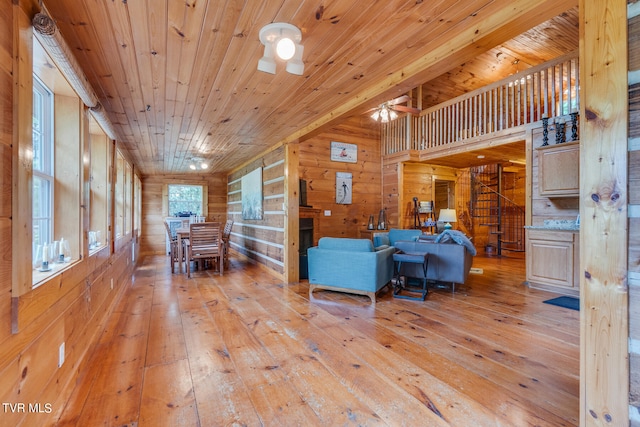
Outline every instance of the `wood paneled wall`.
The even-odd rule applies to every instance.
[[[531,190],[531,225],[542,225],[545,219],[562,220],[575,220],[579,212],[579,198],[575,197],[556,197],[552,198],[540,196],[538,187],[539,175],[538,160],[539,150],[535,149],[543,144],[543,132],[542,128],[536,128],[532,130],[532,143]],[[549,135],[549,141],[555,141],[555,132],[550,130]]]
[[[20,68],[16,64],[19,53],[13,49],[29,45],[29,21],[36,3],[25,1],[0,0],[0,70],[0,200],[0,402],[14,405],[14,410],[4,406],[0,415],[0,425],[51,425],[67,399],[73,384],[104,327],[115,302],[130,281],[134,265],[131,255],[136,246],[135,232],[118,240],[115,253],[110,253],[111,245],[79,261],[62,273],[54,276],[46,283],[18,298],[12,298],[12,265],[21,255],[12,251],[15,243],[11,230],[17,223],[12,217],[12,210],[19,194],[12,194],[12,177],[19,162],[14,123],[17,111],[28,112],[31,108],[31,89],[27,87],[21,92],[26,96],[15,96],[15,81],[24,81],[16,70],[23,69],[30,74],[28,62]],[[65,362],[58,368],[58,349],[61,342],[65,342]],[[12,333],[12,321],[18,319],[18,332]],[[24,267],[28,271],[32,268],[28,261]],[[20,236],[27,233],[18,231],[13,234]],[[84,187],[89,185],[87,173]],[[25,405],[21,411],[19,404]]]
[[[630,388],[629,392],[631,421],[636,425],[640,425],[640,3],[634,2],[635,6],[631,11],[628,24],[629,42],[629,136],[628,181],[629,195],[628,199],[629,207],[628,275],[629,293]]]
[[[379,125],[368,117],[368,115],[354,117],[327,132],[299,144],[299,178],[307,180],[307,204],[321,210],[319,222],[319,236],[323,236],[360,238],[359,231],[366,229],[370,214],[375,216],[376,225],[381,207],[381,165]],[[336,172],[347,172],[352,174],[353,180],[352,204],[336,204]],[[332,141],[348,143],[357,145],[357,163],[351,163],[331,161],[330,148]],[[330,216],[324,215],[325,211],[331,211]]]
[[[418,197],[419,201],[435,201],[436,197],[435,180],[454,181],[455,189],[453,196],[449,201],[451,208],[455,207],[458,211],[466,203],[460,198],[462,193],[457,184],[458,180],[459,170],[454,168],[418,163],[404,163],[402,166],[403,174],[402,181],[403,183],[401,197],[399,201],[400,218],[399,222],[400,228],[413,228],[414,224],[414,205],[413,198]],[[447,200],[439,202],[445,205],[440,205],[436,203],[433,218],[436,219],[440,209],[447,208]],[[458,223],[454,228],[458,229]]]
[[[280,275],[284,275],[285,269],[285,225],[286,221],[285,208],[285,146],[280,146],[250,162],[241,168],[228,175],[226,192],[227,196],[227,216],[235,222],[230,239],[231,248],[252,260],[267,267]],[[259,220],[242,219],[242,177],[262,167],[262,202],[263,218]]]
[[[226,174],[216,173],[202,173],[197,175],[192,174],[176,175],[163,175],[144,177],[142,181],[142,231],[140,249],[142,254],[162,254],[166,251],[165,243],[166,233],[163,223],[168,207],[163,199],[163,188],[168,184],[202,185],[207,186],[207,219],[211,221],[225,222],[227,218],[227,199]]]

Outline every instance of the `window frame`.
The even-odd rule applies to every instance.
[[[206,202],[207,202],[206,194],[207,190],[207,186],[202,184],[181,183],[183,184],[167,184],[167,211],[170,216],[174,216],[180,212],[185,212],[181,211],[172,212],[171,205],[173,201],[171,197],[172,192],[170,187],[199,187],[201,192],[200,197],[200,207],[199,211],[193,213],[196,215],[201,216],[207,216]],[[196,201],[190,200],[177,200],[174,202],[183,203],[193,203]]]
[[[32,131],[33,142],[32,147],[33,158],[32,169],[32,222],[33,232],[32,237],[33,257],[35,266],[36,247],[53,241],[54,230],[55,172],[55,150],[54,145],[55,135],[54,122],[55,100],[53,91],[34,73],[33,78],[33,119],[35,123],[37,110],[40,114],[39,120],[40,124],[38,130],[34,124]],[[37,198],[35,184],[36,180],[47,184],[48,189],[41,192]],[[42,237],[34,231],[41,228],[35,224],[44,222],[46,223],[46,236]],[[36,205],[47,205],[38,211],[42,214],[36,217]],[[36,135],[40,146],[39,150],[35,148]],[[36,103],[36,95],[40,96],[41,103]]]

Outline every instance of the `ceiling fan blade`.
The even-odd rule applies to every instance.
[[[401,96],[396,98],[389,101],[387,101],[387,105],[394,105],[404,103],[409,101],[410,99],[411,98],[407,95],[403,95]]]
[[[391,108],[393,109],[400,112],[404,112],[414,114],[416,115],[421,113],[421,110],[417,108],[413,107],[409,107],[400,105],[395,105]]]

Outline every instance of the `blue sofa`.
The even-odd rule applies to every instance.
[[[396,249],[391,246],[375,250],[372,241],[368,239],[339,238],[324,237],[319,240],[318,246],[308,249],[309,294],[312,299],[314,289],[325,289],[369,296],[372,302],[376,302],[376,293],[389,283],[393,275],[393,255]]]
[[[373,234],[373,241],[374,247],[395,246],[396,242],[401,241],[415,241],[422,235],[422,231],[419,229],[391,229],[387,232],[377,232]]]

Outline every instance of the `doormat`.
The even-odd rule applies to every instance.
[[[471,274],[483,274],[483,269],[481,268],[476,268],[472,267],[469,272]]]
[[[543,301],[545,303],[562,307],[568,308],[574,310],[579,311],[579,299],[574,297],[564,296],[559,297]]]

